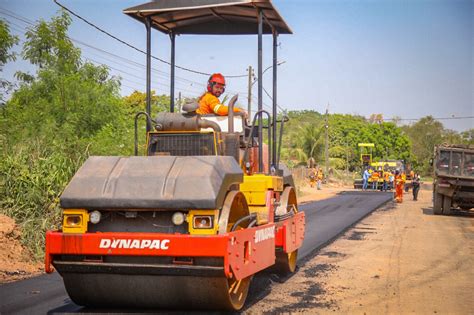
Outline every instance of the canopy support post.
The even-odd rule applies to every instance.
[[[170,95],[170,112],[172,113],[174,112],[175,102],[175,33],[171,31],[170,35],[171,45],[171,70]]]
[[[145,19],[146,33],[146,87],[146,112],[150,118],[151,116],[151,19],[149,16]],[[150,132],[152,127],[147,119],[146,132]]]
[[[273,126],[272,131],[272,164],[276,171],[280,168],[276,165],[277,159],[276,149],[277,137],[277,91],[277,56],[278,38],[278,34],[276,30],[273,30],[272,35],[273,33],[273,95],[272,122]]]
[[[262,80],[263,72],[262,68],[263,60],[262,56],[263,38],[263,13],[262,9],[258,9],[258,112],[262,111],[263,107],[263,84]],[[258,118],[258,142],[259,146],[258,157],[259,162],[258,169],[260,173],[264,172],[263,157],[263,118],[261,114]]]

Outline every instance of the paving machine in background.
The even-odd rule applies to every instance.
[[[354,179],[354,189],[362,189],[363,185],[363,181],[362,177],[365,169],[371,165],[372,161],[372,157],[374,145],[374,143],[358,143],[358,145],[360,153],[360,163],[361,161],[360,170],[360,177]]]
[[[146,156],[138,156],[138,146],[135,142],[136,157],[91,156],[73,177],[60,198],[63,215],[62,229],[47,232],[45,264],[48,274],[55,269],[61,274],[68,294],[76,304],[91,307],[173,308],[239,310],[244,305],[253,275],[269,267],[283,274],[295,272],[298,250],[304,239],[305,213],[299,212],[293,180],[289,171],[278,162],[285,118],[277,119],[276,91],[277,67],[277,40],[279,34],[292,34],[290,29],[269,0],[201,1],[184,0],[180,1],[155,1],[124,10],[126,14],[145,24],[147,31],[147,112],[136,114],[135,127],[140,116],[147,120]],[[243,117],[234,115],[232,109],[238,97],[231,98],[228,117],[195,115],[196,103],[184,106],[185,113],[174,113],[174,36],[187,34],[258,35],[258,110],[249,126]],[[154,119],[150,118],[151,28],[171,36],[171,106],[169,113],[161,113]],[[270,114],[262,108],[262,38],[264,34],[273,34],[273,110]]]
[[[434,170],[433,193],[433,210],[434,214],[443,214],[447,215],[451,214],[453,208],[459,208],[462,210],[471,210],[474,206],[474,145],[441,145],[435,147],[434,152],[433,166]]]

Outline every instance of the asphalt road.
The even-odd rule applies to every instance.
[[[301,204],[298,209],[305,212],[306,218],[306,231],[304,243],[299,252],[299,263],[303,263],[305,259],[309,259],[315,255],[319,249],[336,238],[348,228],[385,203],[392,199],[392,193],[372,192],[344,192],[335,197],[320,201]],[[58,273],[45,275],[0,286],[0,314],[51,314],[80,313],[109,313],[116,312],[116,310],[95,310],[85,309],[74,304],[69,298],[64,288],[62,280]],[[263,273],[254,277],[250,290],[245,309],[251,310],[252,305],[264,296],[270,293],[268,288],[272,281],[284,281],[285,279],[276,279],[267,273]]]

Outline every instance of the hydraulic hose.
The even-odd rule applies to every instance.
[[[242,223],[248,220],[251,221],[256,219],[257,215],[256,213],[252,213],[252,214],[245,216],[236,221],[232,227],[230,231],[232,232]]]

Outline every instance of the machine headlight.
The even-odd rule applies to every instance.
[[[82,222],[82,215],[67,215],[65,219],[66,219],[65,222],[66,223],[65,225],[69,227],[73,227],[80,226]]]
[[[172,220],[173,224],[178,225],[180,225],[184,223],[185,219],[185,215],[181,212],[175,212],[172,216]]]
[[[101,212],[100,212],[96,210],[89,213],[89,218],[91,223],[96,224],[100,222],[101,218]]]
[[[213,228],[214,215],[195,215],[193,218],[193,228],[196,229],[209,229]]]
[[[89,220],[89,214],[87,210],[83,209],[65,209],[63,213],[63,222],[62,231],[65,233],[86,233]]]

